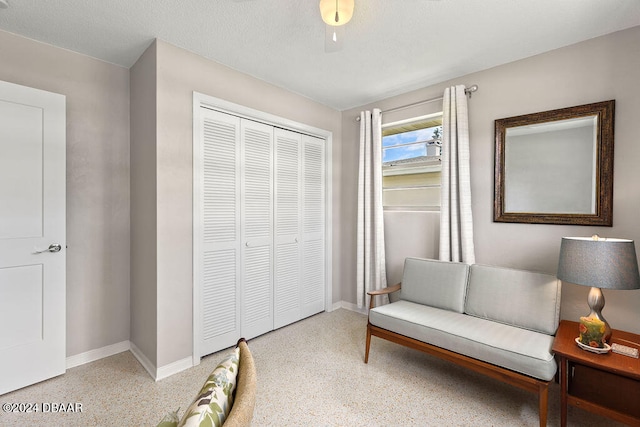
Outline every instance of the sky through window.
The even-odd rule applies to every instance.
[[[383,163],[401,160],[405,160],[425,156],[427,155],[427,145],[436,143],[434,133],[437,129],[441,136],[442,130],[441,126],[427,128],[394,134],[382,137],[383,157]]]

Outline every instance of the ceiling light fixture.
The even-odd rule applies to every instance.
[[[353,15],[354,4],[354,0],[320,0],[319,6],[322,19],[326,23],[325,36],[325,52],[328,53],[340,51],[343,47],[344,31],[344,24],[350,21]]]
[[[322,18],[325,23],[331,26],[340,26],[346,24],[352,18],[354,6],[354,0],[320,0],[319,6]]]

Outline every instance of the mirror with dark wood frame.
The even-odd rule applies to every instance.
[[[612,226],[614,120],[615,100],[595,103],[495,120],[495,165],[494,222]]]

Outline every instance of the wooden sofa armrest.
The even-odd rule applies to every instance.
[[[369,309],[370,309],[374,308],[374,304],[375,296],[389,294],[397,291],[401,289],[401,283],[398,283],[398,284],[381,289],[367,292],[367,294],[371,296]]]

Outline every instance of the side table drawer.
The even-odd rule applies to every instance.
[[[568,394],[572,396],[610,408],[621,413],[627,414],[640,419],[640,381],[636,380],[609,372],[596,369],[569,361],[569,370]]]

